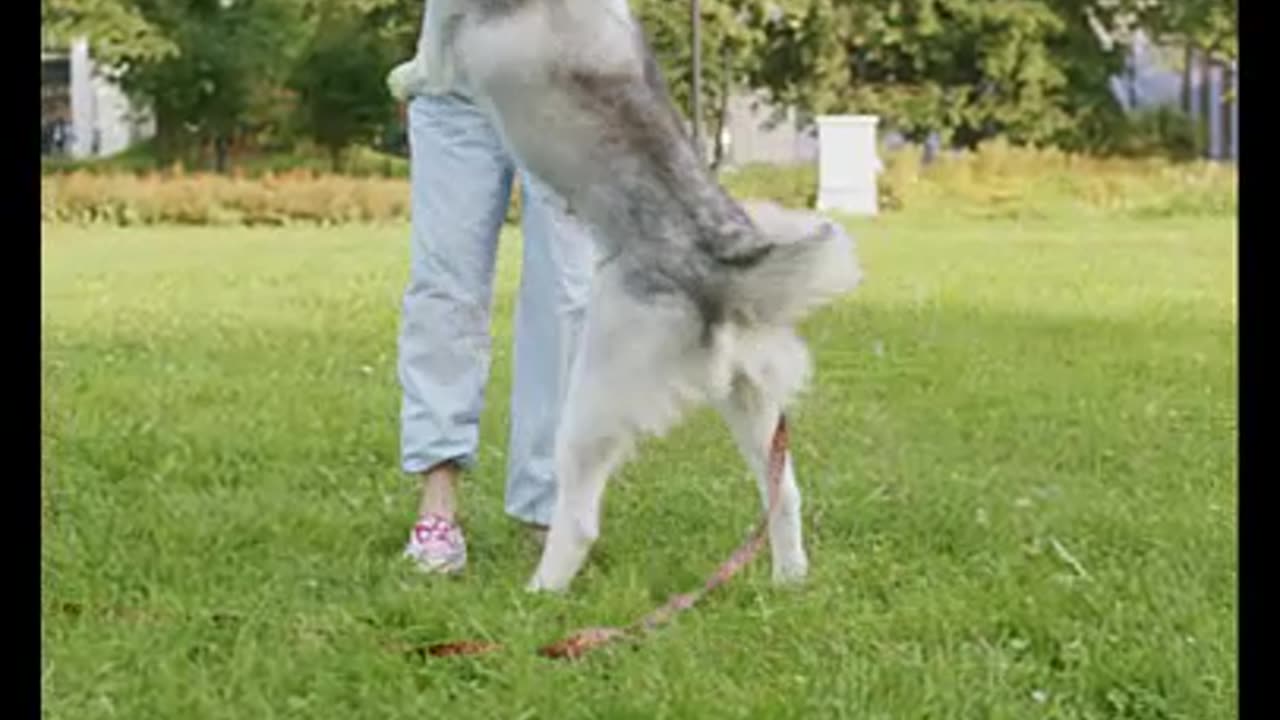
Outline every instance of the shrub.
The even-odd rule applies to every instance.
[[[897,208],[961,213],[986,217],[1023,217],[1062,213],[1101,212],[1143,215],[1197,215],[1234,213],[1237,206],[1237,178],[1235,166],[1202,162],[1178,162],[1157,158],[1097,157],[1065,153],[1059,150],[1014,147],[998,140],[979,146],[976,150],[944,154],[932,165],[922,165],[918,151],[906,150],[885,155],[885,172],[880,176],[881,196],[893,198]]]
[[[1070,154],[1051,149],[1018,148],[994,141],[972,151],[944,154],[934,163],[924,166],[918,149],[909,148],[885,154],[885,168],[879,179],[879,196],[883,211],[921,211],[991,217],[1030,217],[1067,213],[1098,212],[1153,216],[1233,214],[1237,206],[1235,166],[1198,162],[1174,162],[1158,159],[1101,158]],[[134,224],[260,224],[406,221],[409,217],[410,189],[404,177],[331,175],[304,169],[254,174],[245,169],[233,175],[188,174],[176,167],[166,172],[108,174],[82,171],[47,174],[42,181],[42,218],[47,222]],[[724,173],[721,180],[734,197],[772,200],[791,207],[813,207],[819,178],[813,165],[780,167],[752,166]],[[507,220],[517,221],[521,205],[518,182]]]
[[[143,143],[120,154],[108,157],[83,160],[73,160],[65,158],[42,158],[42,171],[44,175],[59,175],[73,173],[84,173],[96,175],[147,175],[159,172],[172,172],[172,166],[166,166],[158,157],[151,143]],[[327,152],[308,143],[299,143],[290,150],[233,157],[232,174],[245,177],[257,178],[267,174],[277,174],[303,170],[319,173],[331,173],[331,160]],[[353,146],[345,151],[343,175],[358,177],[384,177],[407,178],[409,174],[409,163],[406,158],[362,146]]]
[[[796,207],[813,207],[817,200],[818,180],[816,167],[808,164],[782,166],[757,164],[726,171],[721,174],[720,181],[734,197],[773,201],[785,206]]]
[[[1197,127],[1195,122],[1186,114],[1174,108],[1162,107],[1125,116],[1114,125],[1105,140],[1104,149],[1110,154],[1131,158],[1160,157],[1185,161],[1192,160],[1197,157],[1201,141],[1197,136],[1206,129]]]
[[[318,175],[305,170],[278,174],[269,173],[257,178],[174,172],[143,175],[105,175],[82,172],[46,176],[42,181],[42,218],[47,222],[134,224],[282,224],[300,222],[327,224],[407,220],[409,216],[409,186],[403,179]]]

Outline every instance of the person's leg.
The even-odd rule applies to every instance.
[[[513,379],[505,509],[508,514],[532,526],[547,527],[555,504],[554,448],[555,433],[568,383],[569,371],[584,323],[595,251],[584,227],[566,213],[564,202],[536,179],[523,172],[523,260],[514,331]]]
[[[409,106],[412,200],[411,272],[403,303],[398,368],[403,394],[401,417],[402,470],[423,477],[423,491],[418,518],[406,552],[427,570],[458,571],[465,562],[465,545],[455,522],[456,484],[461,470],[473,463],[490,355],[489,315],[497,240],[509,201],[513,170],[497,134],[479,109],[458,96],[414,97]]]

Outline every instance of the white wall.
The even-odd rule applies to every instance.
[[[93,62],[88,41],[82,38],[72,42],[70,50],[70,86],[73,141],[70,151],[72,157],[83,158],[116,154],[125,150],[135,143],[154,135],[154,123],[144,114],[139,113],[118,85],[98,71]]]
[[[92,79],[92,70],[87,41],[82,38],[72,42],[69,55],[70,69],[70,97],[72,130],[73,136],[69,151],[73,158],[84,158],[91,155],[93,133],[96,123],[96,101]]]
[[[797,130],[794,110],[789,110],[780,116],[775,115],[775,108],[767,103],[762,94],[744,94],[734,95],[728,103],[726,125],[729,141],[724,163],[728,168],[757,163],[785,165],[816,162],[818,155],[818,143],[815,129]]]
[[[127,149],[139,138],[135,138],[134,108],[120,88],[108,80],[99,77],[94,80],[95,102],[97,113],[97,129],[99,133],[99,141],[98,154],[104,156],[116,154]]]
[[[1140,32],[1134,36],[1130,65],[1133,73],[1114,77],[1110,81],[1111,90],[1120,103],[1129,111],[1180,106],[1182,94],[1182,50],[1157,46],[1144,33]],[[1231,126],[1227,129],[1222,111],[1213,112],[1208,119],[1209,129],[1209,154],[1213,159],[1238,158],[1238,105],[1233,103],[1230,120]],[[1238,91],[1238,78],[1231,90],[1224,86],[1224,71],[1219,67],[1212,67],[1208,73],[1201,72],[1199,63],[1193,66],[1190,79],[1192,98],[1200,98],[1205,84],[1208,84],[1211,107],[1220,107],[1228,90]],[[1198,119],[1202,112],[1198,100],[1192,104],[1192,117]]]

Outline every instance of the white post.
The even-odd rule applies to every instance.
[[[1224,89],[1224,77],[1223,66],[1215,62],[1207,65],[1207,71],[1206,82],[1209,87],[1209,106],[1206,110],[1208,114],[1209,144],[1208,155],[1211,160],[1224,160],[1224,115],[1223,111]]]
[[[69,151],[73,158],[85,158],[91,154],[93,133],[96,124],[95,91],[92,80],[92,69],[87,39],[78,37],[71,43],[69,57],[69,89],[71,113],[71,129],[73,136]]]
[[[1233,161],[1239,161],[1239,148],[1238,144],[1239,136],[1239,96],[1238,67],[1233,62],[1231,75],[1232,81],[1232,86],[1229,90],[1233,93],[1230,108],[1230,122],[1231,124],[1230,135],[1231,142],[1230,147],[1230,156]]]
[[[859,215],[874,215],[878,214],[877,177],[881,167],[877,153],[876,134],[879,117],[860,115],[818,117],[819,134],[819,189],[817,203],[819,210],[831,210]]]

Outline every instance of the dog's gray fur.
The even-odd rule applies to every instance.
[[[621,463],[639,432],[664,432],[692,404],[711,402],[720,409],[765,492],[766,447],[778,415],[807,379],[808,355],[792,328],[808,311],[853,288],[860,281],[851,239],[836,225],[814,214],[765,205],[740,206],[724,191],[698,157],[678,115],[642,31],[623,0],[431,0],[438,3],[418,54],[428,92],[465,91],[487,110],[520,163],[554,189],[594,232],[599,260],[585,332],[557,439],[558,502],[543,558],[530,586],[536,589],[564,590],[577,572],[598,532],[599,505],[607,476]],[[800,534],[799,495],[789,459],[778,514],[770,527],[776,578],[799,579],[808,567]]]

